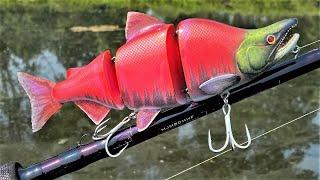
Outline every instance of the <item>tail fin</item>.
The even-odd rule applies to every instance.
[[[18,72],[18,79],[20,83],[26,92],[29,97],[31,105],[31,109],[32,115],[31,119],[32,125],[32,131],[35,132],[41,129],[51,116],[55,113],[60,109],[62,105],[58,102],[52,98],[51,93],[55,83],[51,82],[47,80],[32,76],[28,74],[20,72]]]

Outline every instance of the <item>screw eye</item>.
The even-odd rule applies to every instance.
[[[276,39],[275,35],[268,35],[266,39],[267,43],[270,45],[275,44],[276,43]]]

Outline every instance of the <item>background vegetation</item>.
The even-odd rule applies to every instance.
[[[153,1],[145,0],[63,0],[0,0],[1,7],[8,8],[19,8],[22,6],[25,8],[47,8],[51,10],[63,12],[70,11],[87,11],[90,9],[107,7],[124,8],[129,8],[133,9],[138,8],[149,8],[174,15],[181,13],[192,13],[200,11],[204,13],[211,12],[220,12],[237,13],[255,15],[271,15],[275,16],[282,15],[318,15],[319,13],[320,0],[151,0]]]

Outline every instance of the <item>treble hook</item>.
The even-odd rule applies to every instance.
[[[97,134],[103,130],[103,129],[107,127],[107,126],[103,124],[106,124],[110,119],[110,118],[104,121],[104,122],[97,126],[94,133],[92,137],[93,140],[99,140],[104,138],[107,137],[105,141],[105,150],[109,157],[117,157],[128,147],[129,143],[127,141],[125,147],[120,150],[117,154],[111,154],[108,148],[108,144],[110,139],[113,135],[116,132],[124,125],[130,121],[136,118],[136,113],[134,112],[129,115],[130,116],[125,117],[122,121],[108,132],[102,135]]]
[[[241,145],[236,142],[233,136],[231,122],[230,117],[231,107],[229,103],[228,102],[228,98],[230,94],[229,92],[225,93],[220,96],[223,98],[224,104],[222,108],[224,115],[226,130],[226,140],[224,145],[219,149],[214,149],[212,146],[212,142],[210,130],[208,132],[208,145],[210,150],[216,153],[223,151],[227,146],[229,142],[230,144],[233,150],[237,147],[241,149],[244,149],[250,146],[251,142],[251,138],[247,125],[245,124],[246,133],[247,137],[248,140],[246,145]]]

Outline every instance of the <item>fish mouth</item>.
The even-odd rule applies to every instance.
[[[277,45],[275,49],[275,53],[274,59],[277,60],[281,59],[283,57],[294,50],[297,46],[297,43],[300,37],[301,36],[297,33],[293,33],[292,29],[293,30],[296,27],[298,23],[297,19],[290,19],[285,26],[288,28],[283,28],[285,29],[280,32],[279,33],[281,38]]]

